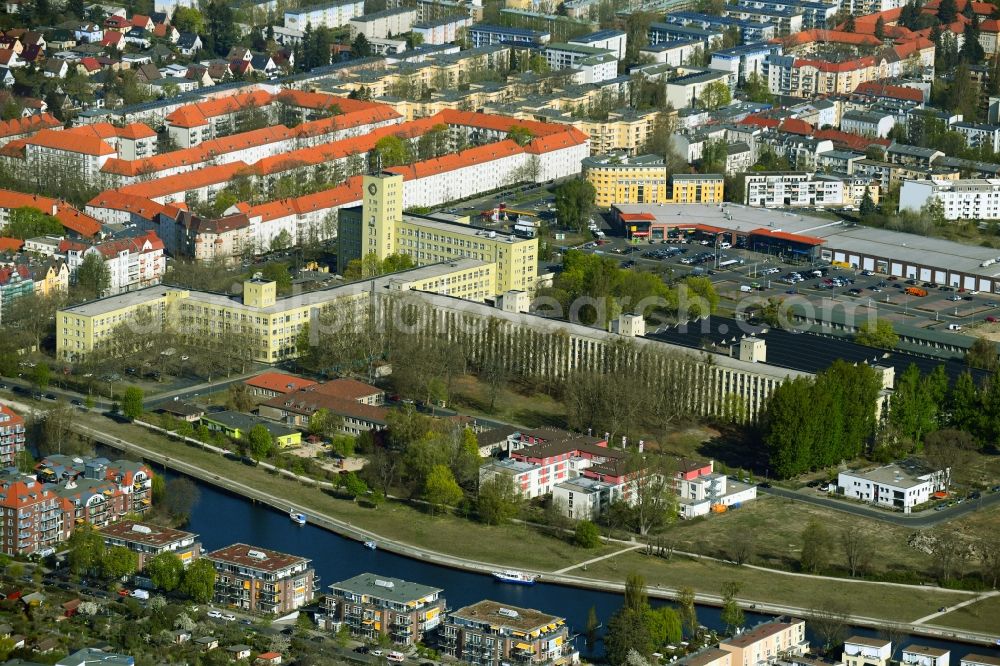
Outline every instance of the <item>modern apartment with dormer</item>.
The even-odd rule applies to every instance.
[[[330,592],[326,597],[326,628],[331,631],[346,626],[353,635],[368,641],[378,641],[383,635],[396,644],[410,646],[423,641],[426,635],[439,626],[445,609],[445,602],[441,589],[399,579],[365,573],[329,586]]]
[[[316,576],[309,559],[240,543],[208,553],[204,557],[212,563],[217,572],[214,599],[215,603],[238,608],[242,610],[267,614],[279,614],[291,612],[313,600]]]

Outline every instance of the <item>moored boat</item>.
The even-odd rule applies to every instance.
[[[537,575],[527,573],[515,570],[502,570],[492,572],[493,577],[500,582],[525,585],[534,585],[538,577]]]

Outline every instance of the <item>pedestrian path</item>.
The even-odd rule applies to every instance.
[[[621,554],[643,547],[644,547],[644,544],[636,544],[617,551],[566,567],[553,572],[551,573],[562,574],[577,568],[580,567],[584,567],[590,564],[614,557]]]
[[[979,602],[990,597],[1000,594],[998,591],[991,591],[986,593],[950,606],[943,607],[944,609],[913,621],[912,624],[917,625],[923,624],[930,621],[959,609]]]

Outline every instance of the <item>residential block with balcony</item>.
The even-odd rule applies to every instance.
[[[308,559],[263,548],[238,543],[204,555],[216,567],[216,575],[214,602],[247,611],[269,614],[287,613],[308,604],[314,597],[317,578]]]
[[[794,619],[765,622],[758,625],[750,630],[721,642],[719,648],[732,654],[732,666],[761,666],[771,663],[781,657],[806,654],[810,646],[805,636],[805,621]]]
[[[503,605],[494,601],[484,600],[449,614],[439,635],[439,642],[442,652],[463,662],[475,666],[500,666],[504,664],[530,666],[575,664],[579,662],[579,654],[574,648],[564,619],[535,610]]]
[[[427,634],[439,626],[445,607],[445,599],[441,595],[441,589],[388,577],[379,577],[369,572],[329,586],[332,592],[326,597],[326,628],[331,631],[346,625],[352,634],[370,641],[377,641],[384,636],[396,644],[410,646],[422,641]]]
[[[142,570],[151,559],[164,552],[174,553],[186,567],[201,555],[201,544],[196,534],[188,532],[130,520],[125,520],[103,527],[99,531],[104,541],[105,547],[123,547],[138,554],[137,570]]]

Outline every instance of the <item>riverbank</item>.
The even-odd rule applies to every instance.
[[[389,502],[377,509],[364,508],[316,488],[316,481],[284,478],[275,471],[226,460],[218,453],[157,435],[135,425],[116,424],[92,413],[82,414],[75,428],[93,440],[134,454],[285,512],[293,506],[308,513],[312,524],[359,541],[374,539],[380,548],[411,558],[483,574],[499,567],[516,567],[540,573],[546,582],[621,593],[626,575],[633,570],[645,575],[652,597],[672,599],[678,587],[692,586],[700,603],[720,605],[719,587],[727,579],[742,582],[741,603],[760,611],[809,617],[824,606],[816,600],[833,600],[849,614],[849,623],[879,628],[891,623],[913,633],[992,645],[994,637],[939,624],[912,624],[917,620],[934,614],[937,609],[977,598],[972,593],[917,586],[877,584],[863,581],[808,577],[759,568],[737,567],[704,558],[676,556],[670,561],[641,554],[623,544],[613,544],[586,551],[525,526],[489,527],[451,516],[431,517],[402,502]],[[503,553],[503,562],[496,562],[498,553]],[[603,557],[583,567],[581,563]],[[573,573],[554,573],[570,569]]]

